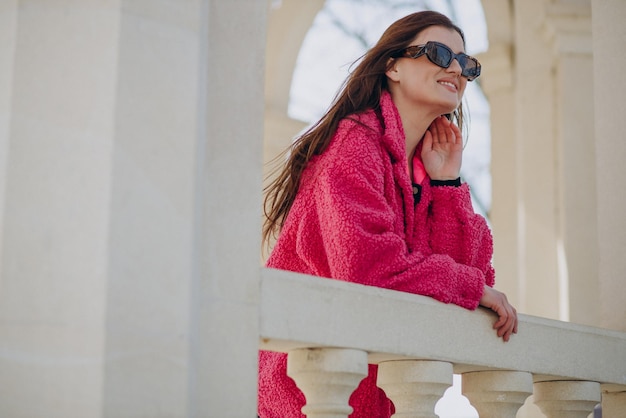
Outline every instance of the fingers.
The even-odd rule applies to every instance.
[[[446,137],[446,132],[447,130],[445,126],[445,122],[442,120],[447,120],[445,117],[441,116],[434,120],[431,124],[429,129],[433,134],[434,142],[439,143],[446,142],[447,138]]]
[[[455,125],[448,120],[444,116],[440,116],[432,122],[424,135],[421,155],[426,171],[431,179],[440,180],[451,180],[459,177],[460,170],[462,162],[462,155],[463,149],[460,135],[457,136],[458,129],[454,129]]]
[[[449,125],[454,135],[454,143],[461,143],[462,141],[462,135],[459,127],[455,124],[451,122],[449,122]]]
[[[517,313],[515,309],[508,301],[505,294],[504,294],[486,286],[484,294],[480,304],[492,310],[499,316],[493,326],[497,333],[498,337],[503,338],[504,342],[509,341],[511,335],[517,333],[518,323]]]
[[[422,149],[423,151],[427,150],[431,150],[433,145],[433,136],[430,130],[427,130],[424,136],[423,140]]]
[[[509,341],[510,337],[513,333],[517,333],[517,322],[518,324],[517,313],[516,311],[506,300],[505,303],[501,308],[499,313],[498,311],[499,319],[494,325],[494,329],[496,329],[498,337],[502,337],[505,342]]]
[[[516,327],[517,321],[516,314],[509,312],[507,316],[507,320],[502,326],[497,329],[497,335],[502,338],[505,342],[509,341],[511,335],[516,332]]]
[[[437,118],[432,122],[427,131],[431,133],[433,140],[434,143],[439,143],[440,141],[440,135],[441,135],[440,131],[439,120],[441,118]]]
[[[436,144],[458,144],[461,140],[461,133],[459,128],[453,123],[444,116],[440,116],[433,121],[429,127],[430,128],[426,131],[430,131],[433,137],[433,142]]]

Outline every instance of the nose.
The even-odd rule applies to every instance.
[[[447,70],[449,72],[451,72],[460,76],[462,71],[462,68],[459,62],[455,57],[450,64],[450,65]]]

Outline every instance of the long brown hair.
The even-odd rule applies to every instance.
[[[359,64],[349,76],[327,112],[322,116],[320,120],[297,139],[293,144],[277,157],[277,159],[287,157],[287,163],[277,171],[277,176],[265,189],[264,209],[265,219],[262,238],[265,244],[269,244],[270,240],[280,231],[297,194],[302,173],[313,156],[323,153],[328,146],[341,120],[351,115],[372,109],[379,115],[379,103],[382,91],[388,89],[386,73],[393,63],[392,56],[399,51],[407,47],[420,32],[431,26],[441,26],[457,31],[465,43],[463,31],[444,15],[433,11],[423,11],[409,15],[394,22],[383,34],[377,44],[362,56]],[[458,125],[462,126],[463,118],[461,105],[453,114]]]

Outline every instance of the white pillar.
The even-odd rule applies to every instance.
[[[520,249],[522,232],[520,226],[520,190],[521,184],[517,149],[518,143],[515,134],[515,99],[513,87],[512,49],[511,45],[503,42],[491,43],[488,52],[479,57],[484,69],[482,86],[491,108],[491,166],[493,193],[490,217],[494,238],[494,265],[497,275],[497,288],[505,293],[509,301],[519,309],[524,298],[524,293],[520,285],[520,279],[523,275]]]
[[[387,396],[393,403],[395,407],[395,414],[391,417],[398,418],[437,418],[434,409],[436,404],[453,382],[453,368],[451,363],[438,361],[406,360],[398,360],[381,362],[378,367],[377,385],[384,390]]]
[[[288,353],[287,368],[287,375],[293,379],[300,390],[305,394],[306,403],[301,412],[309,418],[346,418],[352,413],[353,409],[348,402],[351,395],[363,378],[367,376],[368,370],[367,353],[360,350],[333,348],[314,348],[310,349],[296,349]]]
[[[540,408],[547,418],[587,418],[594,408],[601,401],[600,384],[596,382],[578,381],[547,381],[534,383],[534,401]]]
[[[520,262],[523,266],[523,273],[520,277],[521,303],[517,308],[520,312],[560,320],[560,315],[557,247],[558,249],[556,208],[557,204],[555,166],[556,159],[554,141],[555,120],[554,85],[551,49],[544,40],[540,27],[541,18],[544,14],[545,0],[514,1],[515,55],[514,59],[514,80],[516,99],[516,130],[518,173],[520,183],[518,199],[519,206]]]
[[[33,1],[1,1],[0,15],[0,179],[3,206],[0,223],[0,384],[3,394],[0,403],[0,417],[101,417],[103,400],[107,289],[110,260],[109,255],[113,141],[115,129],[116,72],[118,62],[120,1],[81,0],[80,7],[71,7],[69,2]]]
[[[0,116],[9,119],[7,132],[0,125],[0,178],[4,185],[1,237],[0,306],[0,385],[3,389],[0,416],[15,417],[82,418],[154,416],[183,417],[255,417],[258,344],[258,296],[264,55],[266,3],[253,0],[199,0],[186,2],[101,0],[55,2],[31,0],[0,5],[1,41],[0,52],[14,50],[9,61],[11,72],[0,59]]]
[[[626,219],[626,195],[618,191],[623,187],[620,183],[626,158],[626,137],[624,133],[622,104],[626,93],[626,83],[613,83],[623,77],[623,70],[626,66],[626,54],[618,53],[623,47],[626,31],[623,19],[626,14],[626,2],[619,0],[592,0],[592,24],[594,60],[595,132],[597,206],[600,297],[602,305],[601,325],[608,328],[626,331],[626,305],[623,301],[623,277],[626,270]]]
[[[12,82],[14,74],[15,52],[17,37],[17,17],[18,13],[17,0],[8,0],[3,2],[0,8],[0,57],[3,57],[0,61],[0,231],[3,230],[5,198],[5,192],[10,131],[10,120],[12,97]],[[0,266],[2,263],[2,239],[0,239]]]
[[[597,246],[588,244],[597,241],[594,131],[593,84],[593,64],[591,30],[591,10],[590,3],[573,4],[561,1],[546,6],[547,15],[545,24],[546,36],[553,48],[555,72],[556,119],[555,141],[557,152],[556,175],[557,179],[559,239],[559,289],[561,313],[560,319],[593,326],[600,326],[600,304],[597,266],[598,262]]]
[[[260,274],[260,254],[263,115],[263,75],[268,2],[255,0],[203,0],[200,12],[199,65],[200,73],[198,119],[199,130],[196,137],[194,241],[190,331],[191,344],[190,373],[190,417],[256,417],[259,336],[258,325],[258,298]]]
[[[533,391],[532,375],[526,372],[508,371],[482,371],[462,374],[462,392],[476,409],[481,418],[515,418],[518,411]]]
[[[107,230],[105,375],[103,393],[103,417],[128,417],[162,414],[177,417],[188,414],[189,370],[198,371],[197,365],[189,362],[189,309],[194,256],[194,233],[201,233],[196,223],[194,184],[199,122],[204,116],[198,112],[199,90],[199,41],[202,16],[200,3],[135,2],[122,0],[119,7],[118,41],[113,62],[116,69],[114,85],[112,152],[110,196]],[[213,350],[207,343],[206,350]]]

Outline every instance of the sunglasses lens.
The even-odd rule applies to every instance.
[[[461,57],[457,57],[461,66],[462,70],[462,75],[466,77],[471,81],[480,75],[480,66],[476,60],[466,56]]]
[[[435,44],[430,44],[433,46],[427,49],[427,55],[430,60],[435,64],[443,68],[448,68],[452,60],[452,51],[443,45]]]

